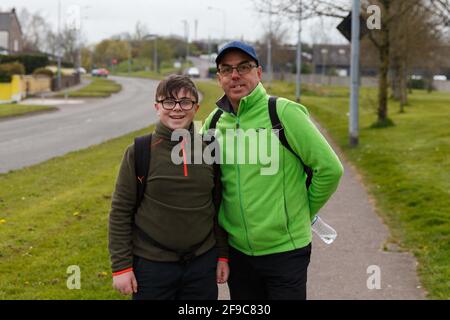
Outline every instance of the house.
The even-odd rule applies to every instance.
[[[350,45],[332,45],[324,44],[322,45],[313,45],[313,58],[314,72],[317,74],[330,74],[331,72],[335,72],[341,76],[348,76],[350,73]]]
[[[351,45],[322,44],[313,46],[313,58],[314,72],[317,74],[321,74],[328,75],[332,74],[345,77],[346,76],[350,76],[351,52]],[[366,48],[362,46],[361,48],[360,63],[360,72],[362,76],[376,76],[378,72],[378,61],[373,59],[373,54],[369,55],[365,53]]]
[[[0,46],[2,52],[6,51],[11,54],[14,53],[21,52],[23,47],[23,37],[21,26],[14,8],[9,12],[0,12]]]

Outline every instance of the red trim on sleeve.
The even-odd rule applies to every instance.
[[[218,258],[218,261],[228,262],[227,263],[229,262],[228,258]]]
[[[113,273],[112,272],[112,276],[115,276],[123,274],[128,272],[133,271],[133,268],[129,268],[127,269]]]

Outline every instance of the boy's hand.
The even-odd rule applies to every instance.
[[[138,285],[133,271],[131,271],[115,276],[113,276],[113,288],[120,292],[120,293],[124,295],[128,295],[134,293],[132,292],[137,293]]]
[[[229,266],[227,262],[223,261],[218,261],[217,266],[216,274],[217,278],[217,283],[222,284],[226,282],[227,282],[229,275]]]

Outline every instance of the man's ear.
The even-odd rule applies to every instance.
[[[198,103],[195,107],[195,114],[197,112],[200,107],[200,106]]]
[[[262,77],[262,67],[260,66],[258,66],[257,70],[257,74],[260,81],[261,81]]]

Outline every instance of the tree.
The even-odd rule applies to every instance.
[[[46,21],[44,17],[38,12],[34,13],[29,12],[26,8],[22,8],[19,14],[19,19],[21,26],[23,34],[23,51],[33,52],[42,51],[46,51],[47,47],[46,42],[46,36],[51,30],[50,25]]]
[[[110,66],[114,58],[119,62],[128,59],[128,42],[120,40],[114,40],[108,39],[102,41],[95,46],[93,57],[93,62],[95,65]]]
[[[408,93],[407,88],[408,80],[413,68],[419,68],[425,70],[425,73],[431,78],[429,82],[431,84],[432,80],[432,76],[437,70],[441,59],[438,54],[440,52],[439,48],[442,42],[442,34],[439,29],[439,25],[435,24],[434,17],[431,13],[420,6],[416,6],[395,21],[395,25],[392,29],[391,38],[392,45],[391,56],[391,85],[393,98],[400,101],[400,112],[404,112],[404,107],[408,101],[407,97]]]

